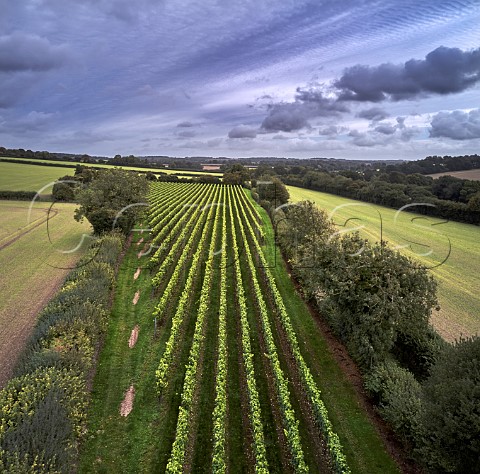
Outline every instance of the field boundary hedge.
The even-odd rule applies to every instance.
[[[94,242],[91,247],[67,278],[60,290],[41,313],[16,368],[16,375],[0,393],[0,472],[18,473],[71,472],[76,466],[79,446],[87,432],[86,425],[88,402],[88,381],[95,368],[97,350],[106,331],[110,302],[110,295],[113,288],[116,268],[124,243],[123,238],[117,234],[108,234]]]

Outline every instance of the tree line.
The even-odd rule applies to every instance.
[[[384,243],[371,243],[355,234],[339,235],[325,213],[309,201],[282,208],[274,214],[276,238],[303,290],[304,295],[316,306],[362,370],[366,387],[384,419],[389,423],[414,459],[429,472],[448,472],[469,473],[478,472],[478,461],[480,453],[480,337],[461,340],[452,345],[444,342],[429,323],[430,314],[437,306],[436,283],[426,270],[410,259],[391,249]]]
[[[465,180],[449,176],[443,176],[436,179],[416,173],[408,175],[399,171],[390,171],[372,172],[347,170],[336,172],[328,172],[309,170],[305,168],[296,173],[288,171],[280,176],[283,182],[288,185],[296,186],[399,209],[404,206],[415,204],[409,209],[417,213],[474,224],[480,224],[480,181]],[[271,172],[276,173],[275,167]]]

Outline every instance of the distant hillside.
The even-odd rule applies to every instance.
[[[427,175],[435,179],[440,177],[449,175],[460,179],[476,180],[480,180],[480,169],[470,169],[472,170],[454,171],[431,174]]]

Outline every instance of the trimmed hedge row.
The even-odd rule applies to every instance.
[[[0,393],[0,472],[18,473],[71,472],[76,463],[78,447],[86,432],[86,412],[88,403],[87,382],[95,363],[95,352],[106,329],[110,292],[113,286],[115,269],[123,244],[122,238],[117,234],[105,236],[96,241],[67,278],[62,288],[42,312],[16,368],[16,375]]]
[[[5,200],[23,200],[30,201],[34,199],[37,193],[36,192],[22,191],[0,191],[0,199]]]

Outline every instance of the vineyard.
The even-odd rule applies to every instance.
[[[178,417],[172,449],[166,468],[166,472],[181,472],[195,450],[195,419],[202,383],[207,327],[210,323],[218,326],[217,345],[214,358],[215,394],[213,415],[212,471],[225,473],[227,466],[228,439],[225,419],[228,408],[227,382],[229,371],[239,371],[238,366],[228,367],[227,358],[229,349],[226,334],[226,326],[240,323],[239,331],[244,379],[239,382],[245,389],[244,399],[247,425],[245,429],[252,441],[249,448],[256,472],[268,472],[268,459],[252,349],[252,328],[249,322],[245,291],[253,292],[252,313],[259,319],[252,324],[261,328],[259,338],[263,352],[262,372],[268,374],[271,391],[269,395],[278,414],[276,431],[282,434],[284,461],[297,472],[308,472],[303,444],[318,450],[321,446],[328,456],[312,456],[310,468],[317,472],[320,463],[329,463],[337,473],[349,471],[338,438],[332,429],[319,392],[303,359],[285,307],[262,251],[260,242],[263,236],[260,220],[240,189],[232,187],[200,185],[182,187],[164,184],[156,186],[152,192],[150,218],[152,249],[158,248],[150,259],[149,267],[156,272],[152,280],[160,299],[153,314],[169,334],[156,374],[156,386],[160,399],[165,396],[172,372],[182,370],[175,362],[183,346],[190,346],[185,371]],[[273,333],[276,317],[281,324],[276,327],[287,344],[292,363],[282,365]],[[299,418],[315,420],[310,429],[311,440],[303,441],[299,431]],[[292,407],[292,396],[304,399],[298,414]],[[187,318],[195,319],[193,336],[186,333]],[[234,270],[234,286],[227,285],[227,272]],[[292,380],[302,380],[296,394],[292,393]],[[200,285],[200,297],[198,303],[192,297]],[[227,300],[234,301],[233,312],[227,309]],[[289,371],[295,372],[289,381]]]
[[[133,467],[140,472],[350,472],[350,461],[332,425],[318,385],[318,364],[313,374],[302,353],[305,342],[298,338],[274,274],[275,260],[266,250],[267,236],[259,212],[241,187],[209,184],[156,183],[151,186],[147,216],[135,235],[123,264],[113,317],[122,319],[110,332],[103,355],[108,361],[108,367],[101,362],[94,387],[94,411],[98,414],[91,427],[92,436],[82,463],[85,473],[94,463],[99,471],[117,469],[127,472]],[[125,418],[117,414],[128,398],[130,407]],[[130,333],[136,327],[135,344],[128,344]],[[118,445],[124,445],[119,455]]]

